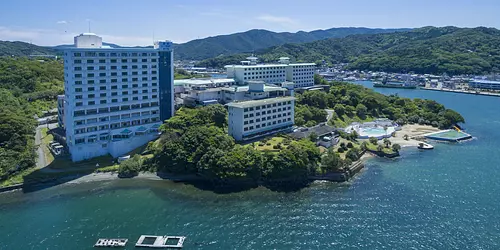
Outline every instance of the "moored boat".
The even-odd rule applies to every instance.
[[[395,88],[412,89],[416,89],[417,87],[417,85],[413,84],[398,82],[390,82],[384,83],[378,82],[374,82],[373,87],[384,88]]]
[[[432,145],[422,142],[418,144],[418,148],[421,149],[426,150],[430,150],[434,148]]]
[[[94,246],[95,247],[125,247],[126,243],[127,243],[128,239],[98,239],[98,240]]]

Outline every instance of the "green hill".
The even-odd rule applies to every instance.
[[[56,50],[52,48],[39,46],[28,43],[17,41],[13,42],[7,41],[0,41],[0,57],[9,56],[14,56],[19,57],[19,56],[42,55],[56,55]]]
[[[410,29],[385,29],[353,28],[349,27],[347,28],[335,28],[324,30],[317,30],[309,32],[300,31],[295,33],[284,32],[278,33],[266,30],[260,30],[256,29],[234,34],[215,36],[191,41],[186,43],[174,45],[176,59],[189,60],[200,60],[223,55],[228,55],[254,51],[274,46],[290,43],[300,43],[309,42],[329,38],[345,37],[349,35],[360,34],[390,33],[400,31],[405,31]]]
[[[343,38],[334,38],[299,44],[286,44],[258,51],[255,53],[263,62],[271,62],[282,56],[287,56],[297,61],[321,63],[324,59],[327,63],[350,63],[348,67],[352,69],[397,72],[468,74],[480,74],[500,71],[500,31],[496,29],[480,27],[476,28],[437,27],[425,27],[409,31],[393,33],[361,35],[354,35]],[[199,66],[216,67],[221,67],[226,64],[237,63],[249,54],[236,54],[238,55],[216,57],[200,62]]]

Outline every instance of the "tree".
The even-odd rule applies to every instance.
[[[363,141],[361,145],[361,149],[363,150],[367,150],[368,146],[368,142],[364,141]]]
[[[365,118],[366,120],[367,107],[361,103],[356,106],[356,113],[360,118],[364,120]]]
[[[388,138],[384,138],[383,142],[386,148],[389,148],[392,143],[391,142]]]
[[[392,146],[392,150],[396,152],[399,152],[401,150],[401,146],[398,144],[393,144]]]
[[[347,151],[346,156],[346,158],[350,159],[352,161],[356,161],[358,160],[360,156],[360,152],[359,149],[355,148],[351,148],[351,149]]]
[[[347,148],[353,148],[353,146],[352,142],[348,142],[347,144]]]
[[[377,151],[380,152],[382,152],[384,148],[383,147],[382,145],[378,145],[377,147]]]
[[[141,169],[143,163],[142,159],[140,155],[134,155],[134,157],[130,159],[128,159],[120,163],[120,165],[118,169],[118,173],[120,177],[131,177],[137,175]]]
[[[406,133],[403,137],[404,140],[409,140],[409,137]]]
[[[336,154],[333,150],[333,148],[329,148],[327,151],[326,155],[324,155],[321,159],[321,166],[328,171],[336,171],[341,169],[342,167],[342,163],[341,159],[338,154]]]
[[[378,141],[379,140],[375,137],[370,137],[369,140],[371,144],[376,145],[377,145]]]
[[[334,110],[336,114],[340,117],[341,117],[345,114],[346,110],[345,112],[345,106],[341,104],[337,104],[334,106]]]
[[[314,132],[310,133],[308,137],[310,141],[315,143],[318,139],[318,135]]]
[[[350,133],[350,137],[349,140],[356,141],[359,136],[359,135],[356,130],[354,130]]]

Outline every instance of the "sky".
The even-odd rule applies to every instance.
[[[22,41],[44,46],[64,44],[72,44],[74,35],[90,31],[103,37],[104,41],[125,46],[150,45],[156,40],[170,40],[177,43],[181,43],[200,38],[246,31],[252,29],[265,29],[277,32],[296,32],[300,30],[307,31],[337,27],[402,28],[416,28],[426,26],[446,26],[473,27],[482,26],[500,28],[500,0],[299,0],[143,0],[139,1],[123,0],[87,0],[83,1],[53,0],[0,0],[0,40]]]

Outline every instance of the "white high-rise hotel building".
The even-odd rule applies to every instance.
[[[75,46],[64,50],[64,70],[65,88],[64,103],[57,106],[64,109],[61,113],[64,117],[59,121],[65,125],[66,141],[73,161],[79,161],[110,153],[114,158],[120,156],[158,137],[158,129],[162,122],[172,116],[174,111],[173,103],[173,51],[171,42],[158,42],[152,49],[138,48],[112,48],[102,45],[102,38],[92,33],[84,33],[74,38]]]
[[[258,80],[273,84],[280,84],[287,81],[295,84],[294,88],[308,87],[314,85],[314,73],[316,65],[315,63],[290,63],[290,59],[287,57],[282,57],[279,59],[279,63],[271,64],[257,64],[257,57],[248,57],[246,61],[242,61],[240,65],[229,65],[225,66],[227,72],[228,78],[233,78],[238,82],[242,84],[248,81],[254,81]]]

